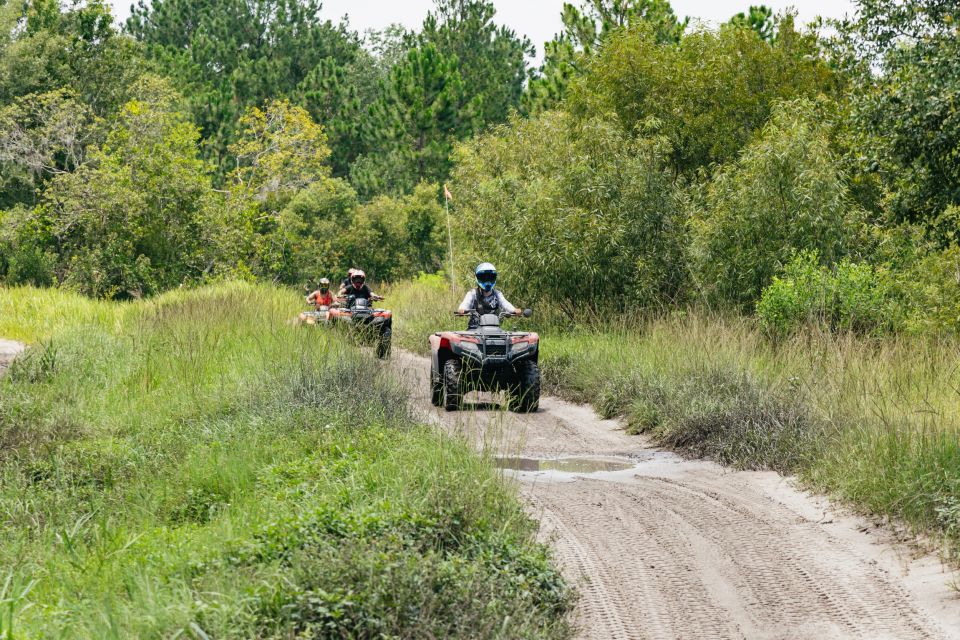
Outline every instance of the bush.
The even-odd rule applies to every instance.
[[[601,310],[622,309],[630,305],[665,305],[677,295],[683,278],[680,243],[682,229],[672,173],[664,167],[669,147],[659,136],[632,138],[613,122],[600,118],[579,122],[567,113],[549,112],[533,119],[518,119],[458,148],[454,214],[461,246],[470,248],[463,261],[491,260],[499,267],[505,289],[525,305],[537,302],[558,304],[571,315],[582,315],[586,309]]]
[[[815,105],[807,100],[780,104],[758,140],[748,146],[738,161],[720,170],[713,182],[709,184],[702,202],[694,202],[691,223],[690,266],[698,288],[708,302],[721,306],[732,304],[749,309],[773,278],[798,251],[815,251],[828,265],[853,251],[864,215],[852,206],[837,159],[830,149],[827,127],[818,117]]]
[[[804,252],[796,257],[763,293],[756,307],[758,317],[763,327],[772,333],[782,335],[808,324],[815,324],[836,330],[865,333],[892,332],[903,327],[905,309],[898,297],[897,284],[888,268],[843,260],[832,269],[820,265],[816,252]]]

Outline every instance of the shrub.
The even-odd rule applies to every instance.
[[[862,213],[852,206],[837,159],[830,149],[827,126],[818,120],[815,105],[807,100],[780,104],[758,139],[746,149],[738,161],[720,170],[708,187],[702,202],[695,203],[691,221],[690,266],[698,287],[707,301],[721,306],[731,304],[747,309],[780,270],[797,251],[816,251],[825,263],[835,262],[852,251],[862,219]]]
[[[509,124],[460,147],[455,172],[455,217],[461,246],[470,248],[465,260],[489,260],[497,264],[505,289],[527,305],[539,301],[559,305],[571,315],[582,315],[586,309],[623,309],[629,302],[638,305],[662,305],[676,297],[683,275],[680,247],[681,229],[673,176],[664,166],[669,147],[659,136],[633,138],[610,120],[598,118],[580,122],[566,113],[550,112],[533,119],[513,119]]]
[[[771,285],[765,289],[756,307],[757,315],[762,326],[771,333],[782,335],[808,324],[818,324],[831,329],[864,333],[889,332],[902,328],[905,311],[898,295],[897,284],[890,270],[884,267],[875,267],[865,263],[854,263],[845,259],[832,269],[821,265],[815,252],[803,252],[787,265],[782,275],[775,277]]]

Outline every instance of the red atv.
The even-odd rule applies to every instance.
[[[347,325],[360,337],[363,342],[374,342],[378,359],[390,358],[392,337],[392,311],[384,309],[378,309],[370,306],[370,300],[351,296],[337,299],[343,301],[343,307],[330,309],[329,314],[329,321],[335,325]],[[373,301],[384,299],[379,296],[374,296]]]
[[[508,395],[508,407],[515,412],[532,412],[538,410],[540,393],[540,375],[538,366],[539,336],[535,333],[503,331],[500,320],[510,314],[484,315],[471,312],[463,315],[473,315],[477,321],[477,329],[436,333],[430,336],[432,355],[431,378],[431,400],[434,406],[444,406],[447,411],[460,410],[464,395],[471,391],[505,391]],[[523,312],[523,317],[530,317],[533,313],[528,309]]]

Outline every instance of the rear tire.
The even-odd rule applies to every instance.
[[[388,328],[382,332],[377,343],[376,352],[378,359],[384,359],[389,358],[391,354],[392,336],[392,329]]]
[[[456,411],[461,409],[463,398],[461,376],[461,365],[458,360],[451,358],[445,362],[443,372],[443,404],[446,411]]]
[[[430,381],[431,385],[431,402],[433,406],[438,407],[443,404],[444,390],[444,384],[439,372],[431,365]]]
[[[510,407],[512,411],[519,413],[526,413],[535,412],[539,409],[540,389],[541,384],[538,363],[531,361],[525,361],[517,364],[516,369],[519,381],[510,394]]]

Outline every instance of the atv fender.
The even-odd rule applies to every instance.
[[[443,371],[444,364],[447,360],[456,355],[459,350],[459,344],[461,337],[453,332],[441,332],[432,334],[429,338],[431,350],[432,363],[436,371]]]

